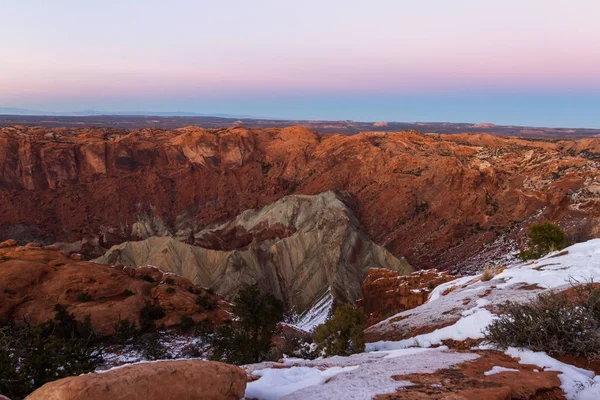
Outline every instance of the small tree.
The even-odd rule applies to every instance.
[[[83,323],[75,320],[73,314],[69,313],[64,305],[57,304],[55,308],[56,313],[54,320],[35,327],[27,325],[19,328],[10,325],[0,328],[0,393],[7,395],[14,399],[24,398],[28,394],[45,383],[68,376],[77,375],[93,371],[102,360],[101,349],[93,346],[97,338],[91,327],[91,320],[87,317]]]
[[[541,224],[534,224],[530,226],[529,243],[529,249],[521,250],[520,256],[524,261],[538,258],[553,251],[560,250],[568,246],[569,244],[563,231],[555,224],[549,222],[545,222]]]
[[[159,305],[153,305],[150,301],[146,301],[145,305],[140,311],[140,331],[146,332],[154,330],[156,326],[154,321],[164,318],[166,314],[163,308]]]
[[[336,309],[332,317],[328,319],[325,323],[317,327],[315,335],[315,341],[325,354],[327,356],[339,355],[344,356],[364,351],[364,336],[363,332],[365,327],[366,317],[362,309],[355,309],[351,304],[346,304]]]
[[[142,355],[145,360],[159,360],[172,358],[171,357],[165,345],[161,341],[161,335],[157,332],[144,333],[135,344],[135,348],[142,353]]]
[[[246,287],[239,292],[233,303],[233,312],[239,319],[233,324],[225,325],[219,328],[209,339],[212,349],[211,359],[224,361],[234,364],[239,364],[257,363],[265,360],[272,345],[273,338],[278,331],[278,323],[284,318],[284,308],[283,303],[272,295],[261,291],[255,284]]]

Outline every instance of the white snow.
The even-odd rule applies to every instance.
[[[490,303],[485,299],[478,299],[476,306],[463,312],[461,317],[455,324],[442,328],[438,329],[430,333],[415,336],[411,338],[398,341],[380,341],[366,344],[366,351],[382,351],[400,349],[411,347],[428,347],[441,344],[443,340],[451,339],[457,341],[463,341],[469,338],[474,339],[480,339],[484,337],[483,330],[497,317],[483,307]]]
[[[422,353],[433,350],[429,348],[405,348],[401,349],[386,351],[387,355],[383,358],[393,358],[406,356],[416,354]],[[434,349],[439,351],[443,350],[448,350],[448,346],[441,346]]]
[[[465,276],[439,285],[433,289],[428,298],[428,302],[431,302],[440,298],[445,291],[453,287],[464,285],[474,280],[474,276]]]
[[[491,370],[484,372],[484,375],[487,376],[498,374],[504,372],[519,372],[519,370],[517,369],[509,368],[498,366],[493,366]]]
[[[376,395],[380,394],[393,393],[400,387],[412,385],[409,381],[395,381],[391,376],[418,373],[432,373],[439,369],[448,367],[478,358],[478,354],[470,354],[446,351],[446,347],[432,349],[404,349],[391,352],[361,353],[346,357],[339,356],[314,360],[288,359],[282,364],[266,363],[244,366],[247,372],[251,373],[261,371],[268,367],[272,371],[282,371],[282,367],[289,366],[306,368],[319,371],[337,367],[354,367],[354,369],[338,370],[332,370],[337,373],[333,378],[323,381],[317,379],[317,374],[301,370],[290,374],[295,376],[304,382],[308,381],[312,384],[281,397],[270,397],[270,389],[257,399],[313,400],[328,399],[369,400]],[[246,392],[246,397],[252,397],[254,387],[267,388],[270,380],[277,375],[275,383],[283,383],[278,379],[284,377],[286,372],[277,372],[270,374],[268,379],[260,383],[265,377],[264,372],[259,372],[264,375],[258,380],[249,384],[250,392]]]
[[[565,392],[567,400],[578,400],[599,399],[598,394],[600,394],[600,376],[595,376],[594,372],[563,363],[549,356],[543,352],[536,352],[526,349],[510,348],[504,353],[512,357],[520,359],[519,363],[536,365],[546,371],[557,371],[561,373],[558,376],[561,381],[561,389]]]
[[[120,369],[125,368],[132,366],[144,364],[159,363],[173,362],[182,361],[189,361],[194,360],[204,362],[208,362],[207,360],[198,358],[178,358],[174,359],[149,360],[147,360],[134,362],[126,364],[115,366],[107,369],[101,370],[97,370],[87,373],[79,375],[81,376],[91,374],[101,374]]]
[[[324,323],[328,317],[333,304],[333,297],[331,293],[331,287],[316,303],[313,307],[300,316],[300,319],[292,325],[304,331],[309,332],[319,325]]]
[[[517,264],[506,269],[491,280],[501,289],[518,283],[535,284],[546,289],[557,288],[569,284],[573,279],[583,283],[591,280],[600,281],[600,239],[594,239],[586,242],[575,244],[561,251],[552,253],[534,262]]]
[[[327,380],[340,373],[346,371],[350,371],[358,368],[358,366],[352,366],[348,367],[334,367],[323,370],[307,367],[296,367],[276,369],[266,369],[255,371],[251,374],[261,379],[248,383],[245,396],[249,398],[254,398],[264,400],[273,400],[278,399],[288,394],[309,386],[324,384]]]
[[[488,282],[481,281],[478,276],[465,276],[438,286],[431,293],[427,303],[413,309],[399,313],[369,328],[370,332],[392,333],[396,330],[409,330],[429,325],[443,325],[450,322],[454,324],[426,334],[395,342],[377,342],[366,346],[369,351],[395,349],[414,346],[428,347],[439,344],[447,338],[459,341],[469,338],[476,339],[484,338],[482,332],[497,316],[482,308],[489,304],[501,304],[508,300],[519,302],[528,301],[544,290],[569,288],[570,282],[577,281],[584,283],[592,280],[600,282],[600,239],[594,239],[589,241],[571,246],[559,252],[555,252],[533,262],[510,265]],[[540,289],[525,290],[521,289],[525,285],[537,285]],[[456,288],[445,295],[447,289]]]

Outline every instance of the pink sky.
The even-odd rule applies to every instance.
[[[396,95],[425,94],[461,95],[471,93],[517,92],[538,93],[600,93],[600,2],[589,0],[507,0],[500,2],[461,0],[394,1],[390,0],[308,0],[300,2],[228,0],[223,2],[139,0],[88,2],[64,0],[54,2],[32,0],[2,3],[3,22],[0,26],[2,61],[0,65],[0,106],[33,107],[48,109],[71,107],[110,109],[125,99],[164,98],[240,99],[255,96],[300,95]]]

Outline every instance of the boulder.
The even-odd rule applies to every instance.
[[[64,305],[81,322],[88,314],[96,332],[102,335],[113,334],[117,320],[126,319],[139,325],[140,312],[147,302],[162,307],[165,312],[164,318],[156,321],[157,325],[171,326],[178,325],[185,314],[197,322],[207,318],[214,324],[219,324],[230,317],[228,310],[232,307],[229,303],[184,278],[166,274],[154,267],[145,267],[125,271],[110,265],[74,260],[62,252],[35,247],[0,247],[0,323],[12,323],[18,326],[28,323],[35,325],[42,324],[54,318],[56,304]],[[196,303],[197,295],[209,296],[216,306],[210,310],[200,309]]]
[[[2,242],[0,242],[0,248],[12,247],[17,245],[17,243],[14,239],[10,239]]]
[[[105,372],[92,373],[63,379],[48,383],[38,389],[28,396],[26,400],[105,400],[109,399],[146,400],[179,400],[192,399],[215,400],[238,400],[244,397],[246,385],[246,373],[238,367],[217,362],[197,360],[173,360],[171,361],[145,362],[114,368]]]
[[[395,272],[385,269],[371,268],[361,287],[363,298],[357,302],[357,306],[363,308],[368,318],[369,325],[373,325],[392,315],[420,306],[426,302],[432,290],[438,285],[458,278],[445,272],[440,272],[434,269],[419,271],[402,276]]]

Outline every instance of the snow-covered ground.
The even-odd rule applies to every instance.
[[[330,287],[317,302],[308,310],[302,314],[296,322],[292,324],[294,326],[306,332],[309,332],[319,325],[325,322],[330,314],[333,303],[333,297],[331,293],[331,289]]]
[[[566,289],[574,282],[600,281],[600,238],[575,245],[532,262],[510,264],[488,281],[481,281],[481,275],[465,276],[438,286],[431,292],[428,302],[416,308],[395,315],[370,328],[368,332],[382,334],[397,333],[403,340],[367,343],[366,352],[346,357],[334,357],[311,360],[288,358],[279,363],[269,362],[244,366],[247,372],[258,379],[248,384],[245,396],[262,400],[289,399],[369,399],[378,394],[393,393],[399,389],[412,385],[409,377],[404,380],[394,380],[393,376],[429,373],[479,358],[477,352],[454,352],[441,344],[448,339],[459,341],[482,338],[484,329],[496,318],[494,306],[507,301],[528,301],[547,289]],[[561,387],[569,400],[600,400],[600,377],[589,371],[563,363],[543,353],[523,349],[509,348],[505,353],[524,364],[537,365],[540,371],[558,371]],[[161,332],[161,341],[172,358],[190,356],[189,345],[201,345],[195,338],[172,331]],[[308,331],[326,320],[332,305],[331,296],[326,294],[293,325]],[[102,369],[143,361],[143,355],[133,346],[124,346],[106,354],[106,364]],[[495,366],[483,374],[489,376],[501,373],[519,373],[515,368]],[[416,335],[405,334],[422,327],[432,327],[432,332]],[[493,350],[488,346],[484,345],[472,350]]]
[[[169,359],[178,359],[187,357],[196,352],[202,350],[202,341],[198,338],[191,334],[184,334],[175,330],[163,330],[158,332],[160,336],[159,342],[164,348]],[[96,371],[100,371],[123,365],[147,361],[144,356],[141,346],[136,346],[133,344],[115,345],[107,347],[103,352],[103,363]]]
[[[467,276],[438,286],[431,294],[427,303],[416,308],[395,315],[370,328],[371,333],[408,332],[419,327],[445,325],[431,332],[396,341],[381,341],[368,344],[365,353],[347,357],[335,357],[313,361],[290,359],[274,368],[275,363],[265,363],[246,367],[248,372],[260,378],[248,385],[248,396],[260,399],[369,399],[377,394],[392,393],[402,386],[407,386],[412,383],[395,381],[391,376],[418,373],[427,373],[479,357],[474,353],[460,353],[449,351],[443,346],[438,347],[446,338],[458,341],[482,338],[484,330],[496,317],[491,306],[508,301],[528,301],[544,290],[568,288],[573,282],[600,282],[600,239],[594,239],[548,255],[533,262],[512,264],[488,281],[481,281],[481,276]],[[524,364],[533,364],[545,371],[557,371],[568,400],[581,400],[600,399],[600,377],[589,371],[563,363],[543,353],[511,348],[506,351],[507,355],[520,360]],[[494,367],[487,375],[508,372],[501,367]],[[354,367],[350,370],[343,368]]]
[[[412,346],[416,339],[423,348],[438,344],[447,339],[464,340],[468,338],[479,339],[483,337],[482,332],[494,319],[494,315],[484,307],[503,303],[507,301],[527,301],[543,291],[550,289],[565,289],[575,282],[585,283],[591,281],[600,282],[600,239],[595,239],[587,242],[575,244],[559,252],[552,253],[536,261],[511,265],[488,281],[481,281],[481,275],[463,277],[440,285],[433,290],[426,304],[395,315],[370,328],[371,332],[384,332],[396,329],[408,329],[444,323],[450,321],[456,321],[451,325],[430,333],[395,342],[380,342],[372,343],[367,346],[368,351],[386,350]]]
[[[290,400],[295,399],[332,399],[367,400],[378,394],[393,393],[400,387],[413,385],[408,381],[393,380],[391,376],[418,373],[431,373],[437,370],[478,358],[476,354],[462,353],[447,351],[446,347],[427,349],[403,349],[390,352],[362,353],[347,357],[334,357],[310,361],[297,359],[290,359],[275,368],[273,363],[269,363],[247,366],[248,373],[262,378],[248,384],[246,393],[247,397],[267,400],[282,399]],[[286,366],[292,368],[280,368]]]

